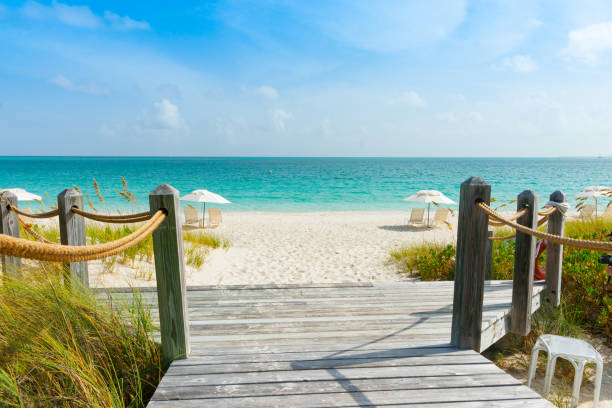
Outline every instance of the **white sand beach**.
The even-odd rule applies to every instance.
[[[431,228],[407,226],[409,211],[396,212],[351,211],[347,212],[310,212],[306,213],[276,212],[229,212],[223,214],[223,222],[219,228],[205,230],[231,240],[230,249],[217,249],[210,252],[204,265],[198,269],[188,266],[187,285],[212,285],[290,283],[388,282],[406,280],[407,276],[396,273],[393,267],[384,265],[390,249],[424,241],[453,242],[456,234],[456,215],[450,218],[453,230],[442,224]],[[102,273],[103,268],[99,262],[90,262],[90,278],[92,286],[155,286],[153,265],[141,264],[134,268],[119,266],[113,274]]]

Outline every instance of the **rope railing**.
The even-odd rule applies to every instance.
[[[517,223],[512,220],[505,218],[485,203],[483,201],[476,204],[479,209],[483,211],[496,220],[523,233],[528,234],[547,241],[551,243],[577,248],[590,250],[607,251],[612,250],[612,242],[585,240],[576,239],[547,233],[530,228]]]
[[[516,237],[516,233],[514,233],[506,236],[496,237],[488,237],[489,240],[494,241],[502,241],[506,240],[513,239]],[[537,226],[540,227],[547,223],[548,221],[548,216],[545,216],[538,220]],[[506,224],[502,222],[495,222],[496,226],[506,226]],[[491,225],[491,222],[489,222],[489,225]]]
[[[132,214],[106,215],[88,212],[80,209],[74,206],[71,209],[72,212],[79,215],[92,220],[109,223],[133,223],[146,221],[152,218],[150,211]]]
[[[0,234],[0,252],[5,255],[44,261],[69,262],[78,262],[99,259],[117,254],[130,248],[143,241],[165,220],[166,216],[162,210],[158,210],[155,214],[138,229],[132,233],[115,241],[97,245],[83,246],[56,245],[31,241],[26,239],[17,238]]]
[[[24,221],[17,214],[16,217],[20,225],[26,233],[27,234],[34,238],[43,243],[49,244],[53,244],[57,245],[57,243],[49,240],[43,236],[33,229],[31,224],[29,224]]]
[[[557,207],[550,207],[550,208],[538,212],[538,215],[545,217],[547,217],[551,215],[555,212],[559,210],[558,209]]]
[[[519,211],[518,211],[509,218],[509,219],[513,221],[516,220],[521,217],[527,213],[527,209],[523,209]],[[489,225],[491,226],[498,227],[503,226],[506,224],[499,222],[489,220]]]
[[[52,210],[47,212],[39,213],[31,213],[24,211],[20,210],[17,206],[9,205],[6,207],[17,214],[27,217],[32,218],[38,219],[51,218],[59,215],[59,210],[57,209]]]

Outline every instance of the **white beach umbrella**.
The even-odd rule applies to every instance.
[[[17,198],[18,201],[31,201],[38,200],[38,201],[42,200],[42,197],[38,195],[29,192],[23,189],[19,188],[10,188],[8,189],[4,189],[0,190],[0,193],[9,192],[13,193]]]
[[[411,196],[403,199],[404,201],[413,202],[422,202],[428,204],[428,227],[429,225],[430,211],[430,207],[431,203],[440,204],[455,204],[455,202],[449,198],[439,191],[435,190],[421,190]]]
[[[598,197],[604,196],[609,198],[612,194],[612,189],[608,187],[602,186],[588,186],[583,189],[577,196],[577,198],[593,198],[595,201],[595,212],[597,217],[597,203]]]
[[[231,203],[231,202],[218,194],[209,191],[204,189],[199,189],[191,192],[191,193],[180,198],[180,200],[187,201],[195,202],[199,202],[203,203],[203,217],[202,222],[204,225],[205,207],[206,203],[227,204]]]

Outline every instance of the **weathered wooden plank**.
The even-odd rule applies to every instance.
[[[352,367],[341,367],[334,370],[297,370],[237,373],[222,373],[176,376],[170,374],[174,369],[173,365],[163,378],[160,387],[167,387],[171,386],[218,385],[254,383],[336,380],[341,374],[341,378],[354,379],[382,378],[412,377],[417,378],[425,376],[460,376],[480,374],[498,374],[504,372],[492,364],[455,364],[451,362],[447,364],[428,366],[371,367],[366,368]]]
[[[203,403],[207,408],[222,407],[299,407],[320,408],[332,406],[382,406],[390,404],[405,404],[409,405],[428,404],[435,402],[482,401],[491,401],[490,406],[502,406],[506,400],[527,399],[535,399],[540,398],[523,385],[505,385],[501,386],[489,386],[458,388],[423,389],[409,390],[362,391],[348,386],[346,392],[330,393],[296,394],[280,396],[262,396],[213,399],[200,399],[182,400],[180,407],[200,407]],[[151,407],[162,407],[173,406],[174,401],[152,401]]]
[[[546,256],[546,291],[544,295],[546,302],[557,307],[560,305],[561,295],[563,246],[548,241]],[[565,219],[565,214],[558,210],[549,216],[547,227],[547,233],[562,236],[564,235]],[[556,191],[551,194],[549,200],[552,202],[565,203],[565,194],[560,191]]]
[[[160,184],[149,196],[150,210],[153,215],[159,210],[165,211],[166,217],[162,223],[153,233],[153,241],[157,287],[162,346],[162,358],[165,366],[175,359],[187,358],[190,347],[185,276],[185,269],[183,253],[182,225],[180,220],[178,191],[167,184]]]
[[[514,282],[512,296],[511,323],[511,332],[525,336],[530,332],[532,295],[533,288],[536,238],[534,236],[517,231],[515,242],[514,277]],[[517,223],[533,229],[537,229],[538,216],[538,197],[532,190],[526,190],[517,196],[517,212],[526,209],[526,213],[517,219]]]
[[[333,380],[315,381],[258,383],[254,384],[238,384],[203,386],[184,386],[164,387],[160,393],[155,396],[155,400],[195,399],[233,397],[276,395],[331,393],[343,392],[351,388],[362,392],[369,391],[396,390],[396,391],[409,390],[451,388],[466,387],[514,385],[520,384],[511,377],[501,374],[475,374],[468,376],[449,376],[411,377],[401,377],[365,379],[346,379],[340,378]]]
[[[335,359],[350,359],[369,358],[373,356],[380,358],[391,358],[400,357],[404,358],[413,357],[438,356],[451,356],[474,355],[471,351],[464,349],[458,349],[450,346],[442,347],[415,347],[389,348],[369,350],[359,350],[309,351],[303,351],[276,353],[231,354],[231,350],[223,355],[205,355],[177,361],[173,362],[173,367],[206,364],[235,363],[252,363],[257,362],[317,360],[324,358],[332,357]]]
[[[487,263],[486,255],[488,226],[488,216],[477,208],[476,203],[481,202],[490,203],[491,186],[479,177],[472,177],[461,184],[457,236],[457,241],[454,288],[453,305],[453,315],[451,335],[451,343],[455,346],[480,350],[480,336],[481,332],[485,274]]]
[[[0,233],[17,238],[20,237],[19,223],[14,212],[10,211],[9,207],[11,206],[18,207],[18,200],[16,195],[10,192],[3,192],[0,196]],[[21,258],[3,255],[1,255],[2,263],[2,269],[3,277],[19,277],[20,272],[19,271],[22,265]]]

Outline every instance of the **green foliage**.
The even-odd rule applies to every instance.
[[[13,407],[145,407],[162,375],[159,346],[153,341],[153,328],[150,314],[144,307],[138,294],[120,308],[109,306],[97,300],[94,295],[85,290],[68,290],[61,279],[39,269],[32,272],[25,271],[21,279],[5,278],[0,290],[0,388],[0,406]]]
[[[564,247],[562,283],[562,302],[565,306],[563,314],[554,318],[561,327],[557,330],[561,332],[565,322],[573,322],[569,325],[580,326],[594,334],[603,335],[608,341],[612,341],[612,299],[606,293],[607,274],[603,265],[597,262],[601,252]],[[399,272],[419,276],[424,280],[453,280],[455,247],[451,245],[445,246],[434,243],[423,243],[418,245],[392,250],[388,262],[394,264]],[[513,280],[515,240],[505,241],[493,241],[492,260],[492,280]],[[575,238],[591,240],[605,240],[605,235],[612,231],[612,222],[599,219],[566,221],[566,235]],[[503,229],[496,231],[495,236],[506,236],[512,234],[511,230]],[[540,261],[541,268],[545,260],[545,255]]]
[[[396,265],[399,272],[411,274],[411,276],[418,274],[422,280],[426,281],[439,280],[453,280],[454,276],[455,256],[455,246],[450,244],[446,245],[422,243],[422,244],[398,249],[391,252],[388,262]]]

